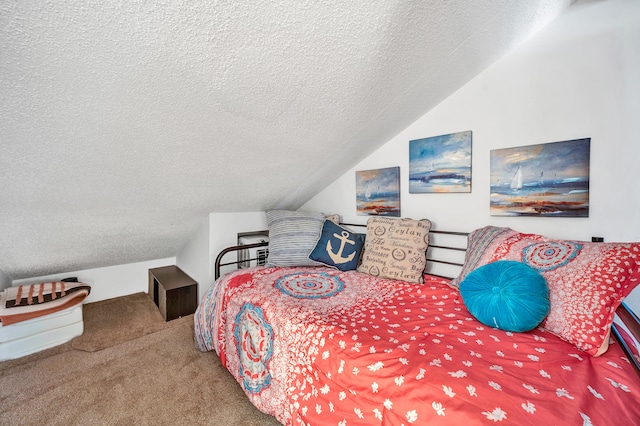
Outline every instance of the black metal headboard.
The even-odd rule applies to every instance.
[[[427,272],[432,275],[450,279],[456,277],[463,265],[466,251],[468,233],[464,232],[448,231],[444,231],[431,229],[429,232],[430,243],[427,253]],[[223,258],[231,253],[238,253],[239,251],[268,246],[268,242],[260,242],[251,244],[237,245],[225,248],[216,256],[214,273],[216,281],[221,275],[221,267],[234,265],[240,269],[240,262],[256,261],[257,258],[244,259],[226,260]],[[341,223],[342,226],[353,229],[354,233],[358,229],[366,228],[366,224],[361,224]],[[268,231],[260,231],[263,235],[268,235]]]

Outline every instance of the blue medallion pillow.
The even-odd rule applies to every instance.
[[[356,270],[364,245],[364,235],[351,232],[329,220],[325,220],[321,232],[320,236],[314,248],[309,255],[309,259],[316,261],[343,271]]]
[[[515,332],[525,332],[533,329],[545,319],[549,312],[550,307],[548,286],[544,277],[536,270],[522,262],[507,260],[500,260],[480,267],[469,273],[460,284],[460,292],[464,303],[471,314],[483,324],[503,330]]]

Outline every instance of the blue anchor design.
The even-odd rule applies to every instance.
[[[355,245],[355,241],[349,240],[349,232],[345,231],[341,231],[341,235],[334,233],[333,236],[337,238],[341,241],[339,249],[337,253],[333,252],[333,249],[331,245],[331,241],[327,241],[327,250],[328,254],[333,261],[337,264],[347,263],[353,259],[355,255],[355,251],[350,254],[349,256],[345,257],[342,256],[344,248],[346,243],[353,245]]]

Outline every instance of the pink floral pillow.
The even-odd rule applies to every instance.
[[[533,234],[523,234],[508,228],[499,228],[490,226],[476,230],[470,234],[465,264],[459,277],[451,283],[457,288],[468,273],[483,265],[499,260],[515,260],[523,262],[537,270],[545,277],[549,288],[550,313],[540,326],[594,356],[599,356],[608,349],[609,335],[615,312],[621,302],[640,282],[640,243],[594,243],[552,239]]]

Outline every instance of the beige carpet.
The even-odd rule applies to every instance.
[[[160,330],[153,332],[153,326],[133,326],[140,319],[116,320],[118,332],[103,324],[103,318],[92,318],[99,315],[115,316],[143,303],[137,294],[97,306],[85,305],[85,334],[78,344],[73,341],[55,348],[16,360],[0,362],[0,425],[6,425],[278,425],[275,419],[260,412],[252,406],[237,383],[221,364],[215,353],[201,353],[195,349],[193,341],[193,315],[163,324]],[[111,346],[98,351],[96,342],[101,339],[111,342]],[[76,344],[94,351],[76,350]],[[105,305],[111,305],[104,314]],[[141,337],[132,338],[133,333]]]
[[[170,326],[171,322],[165,322],[160,312],[147,293],[137,293],[132,295],[115,298],[84,305],[83,310],[85,329],[90,331],[72,340],[72,348],[90,352],[101,350],[154,332],[162,330]]]

